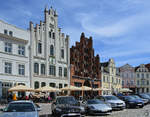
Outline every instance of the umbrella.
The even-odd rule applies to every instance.
[[[100,91],[98,90],[105,91],[110,91],[110,89],[104,88],[95,88],[92,90],[96,91]]]
[[[9,92],[18,91],[34,91],[34,89],[28,87],[23,85],[18,85],[14,87],[13,87],[8,90]]]
[[[92,90],[92,88],[91,87],[83,86],[79,88],[81,89],[79,90],[86,91]]]
[[[80,88],[75,86],[69,85],[71,86],[67,86],[63,88],[61,88],[61,90],[65,91],[69,91],[67,90],[71,91],[75,91],[80,90]]]
[[[122,92],[131,92],[133,91],[127,88],[123,88],[119,91]]]
[[[61,91],[59,89],[48,86],[45,86],[37,89],[35,89],[35,92],[54,92]]]

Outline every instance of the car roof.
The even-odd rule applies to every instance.
[[[19,100],[10,102],[11,103],[33,103],[33,101],[29,100]]]
[[[103,97],[111,96],[115,96],[113,95],[103,95]]]

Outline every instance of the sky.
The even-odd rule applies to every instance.
[[[62,32],[66,34],[70,35],[70,47],[75,44],[75,42],[80,40],[80,36],[83,31],[86,37],[92,36],[93,40],[93,46],[95,50],[95,55],[98,54],[100,55],[100,61],[103,62],[107,61],[112,57],[115,61],[117,67],[121,66],[127,63],[133,66],[137,66],[141,64],[145,64],[150,63],[150,0],[1,0],[0,3],[1,4],[0,11],[0,19],[10,24],[16,25],[18,27],[25,29],[29,28],[29,21],[31,21],[35,24],[40,22],[40,20],[44,20],[44,8],[47,6],[57,10],[58,14],[58,23],[60,28],[62,28]]]

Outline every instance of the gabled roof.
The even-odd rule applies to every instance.
[[[100,65],[104,67],[108,67],[109,63],[110,62],[103,62],[105,63],[100,63]]]

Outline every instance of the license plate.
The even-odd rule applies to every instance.
[[[139,105],[143,105],[141,104],[136,104]]]

